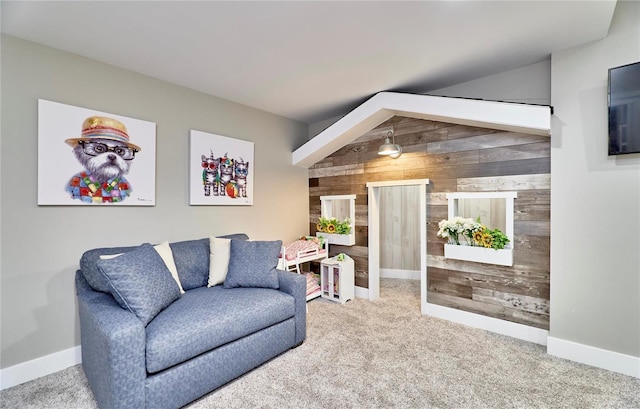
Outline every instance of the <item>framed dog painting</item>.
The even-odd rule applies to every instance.
[[[40,99],[38,103],[38,205],[130,206],[155,206],[156,126],[155,123]]]
[[[252,205],[254,179],[253,175],[254,163],[254,143],[195,130],[191,130],[190,139],[190,167],[189,171],[190,187],[190,205]]]

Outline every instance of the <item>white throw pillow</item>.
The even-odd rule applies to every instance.
[[[178,275],[177,268],[174,261],[172,252],[168,241],[167,241],[153,247],[160,256],[174,279],[178,285],[181,294],[186,293],[183,289]],[[118,254],[106,255],[100,255],[99,258],[102,259],[112,259],[118,257],[124,253],[116,253]]]
[[[209,272],[208,287],[210,287],[224,283],[227,275],[230,256],[230,245],[231,241],[230,239],[220,238],[210,236],[210,267]]]

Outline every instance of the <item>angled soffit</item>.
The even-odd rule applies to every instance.
[[[369,99],[293,152],[292,157],[293,165],[308,168],[393,116],[402,116],[458,124],[549,136],[551,128],[551,107],[545,106],[422,95],[391,92],[380,92]]]

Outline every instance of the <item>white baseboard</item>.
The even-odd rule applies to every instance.
[[[366,299],[368,300],[369,298],[369,292],[368,288],[361,287],[357,286],[355,286],[355,297]]]
[[[640,379],[640,358],[611,351],[552,337],[548,337],[547,353],[551,355],[622,374],[634,377]]]
[[[74,365],[81,363],[81,347],[77,346],[71,348],[38,358],[0,370],[0,390],[21,384],[62,370]]]
[[[380,277],[383,278],[407,279],[414,280],[420,280],[420,270],[410,270],[390,269],[386,269],[380,268]]]
[[[422,313],[424,314],[481,329],[542,345],[547,345],[548,331],[512,322],[464,311],[438,305],[427,303]]]

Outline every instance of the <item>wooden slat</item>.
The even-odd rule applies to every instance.
[[[353,256],[352,257],[354,261],[356,271],[360,271],[361,273],[366,275],[366,276],[368,280],[368,260],[369,259],[361,257]],[[368,282],[363,286],[368,289]]]
[[[458,125],[447,123],[403,117],[395,117],[398,118],[402,118],[402,120],[395,122],[393,122],[394,134],[398,136],[420,132],[430,132],[445,128],[450,128]]]
[[[317,178],[329,176],[340,176],[345,175],[360,174],[364,173],[364,164],[354,164],[356,165],[351,165],[335,166],[309,170],[309,176],[313,178]]]
[[[550,221],[550,204],[530,205],[522,205],[518,204],[514,206],[514,220],[519,221]]]
[[[430,279],[428,283],[428,291],[433,292],[450,295],[452,296],[471,299],[473,294],[472,287],[461,285],[456,284],[445,280],[434,280]]]
[[[540,314],[549,315],[549,301],[544,299],[522,295],[509,293],[474,287],[473,292],[472,299],[484,302],[536,313]]]
[[[407,154],[403,150],[403,154],[399,158],[395,159],[384,157],[380,157],[375,161],[371,161],[364,164],[364,168],[366,172],[374,172],[397,171],[408,167],[423,166],[424,162],[427,158],[427,154],[423,152],[415,152]]]
[[[429,303],[445,306],[479,314],[527,325],[544,329],[549,329],[549,317],[544,314],[538,314],[494,304],[487,303],[433,292],[428,292],[427,297]]]
[[[368,288],[368,276],[365,272],[356,270],[355,275],[355,285],[359,287]]]
[[[320,197],[319,195],[310,195],[309,198],[309,205],[312,206],[317,206],[319,209],[321,204]]]
[[[550,189],[549,188],[545,189],[536,189],[518,190],[518,196],[515,201],[515,206],[534,205],[550,205]]]
[[[428,177],[430,181],[428,188],[428,192],[457,192],[457,178],[445,178],[440,175],[436,174],[432,174]]]
[[[516,278],[524,278],[529,282],[549,283],[549,268],[516,264],[512,266],[501,266],[485,264],[459,260],[446,259],[442,256],[427,254],[428,275],[432,268],[439,268],[444,270],[448,270],[478,274],[495,275],[499,277]]]
[[[334,160],[332,157],[328,157],[320,161],[309,167],[311,169],[321,168],[325,167],[334,166]]]
[[[356,197],[355,202],[356,206],[363,206],[368,207],[368,194],[357,194]]]
[[[356,226],[355,233],[356,246],[362,246],[367,247],[368,245],[368,227],[366,226]]]
[[[447,139],[450,140],[456,139],[467,138],[476,136],[491,135],[497,133],[502,133],[503,131],[496,130],[485,128],[481,128],[469,126],[461,125],[454,125],[446,128],[447,132]]]
[[[426,198],[427,200],[427,205],[430,206],[447,206],[448,204],[448,200],[446,196],[446,192],[433,192],[433,190],[430,191],[433,193],[428,193]]]
[[[334,244],[330,244],[330,255],[333,256],[342,253],[346,254],[353,258],[360,257],[366,259],[368,258],[368,247],[364,246],[346,246]]]
[[[514,235],[514,241],[513,246],[516,251],[525,251],[534,253],[538,253],[544,256],[548,255],[550,251],[550,236],[536,236],[518,235]]]
[[[542,142],[548,142],[548,137],[544,136],[527,134],[512,132],[499,132],[486,135],[481,135],[444,141],[432,142],[427,145],[427,152],[432,154],[457,152],[478,149],[486,149]]]
[[[428,220],[440,221],[442,218],[446,219],[448,216],[448,205],[440,205],[436,206],[427,204],[427,216]]]
[[[515,160],[539,158],[543,158],[550,157],[550,145],[547,141],[537,143],[533,143],[521,145],[514,145],[497,148],[487,149],[480,150],[479,161],[482,162],[494,162]]]
[[[444,247],[442,242],[440,241],[435,242],[433,241],[428,241],[427,244],[427,254],[433,256],[444,256]]]
[[[455,284],[461,287],[467,287],[469,290],[459,294],[465,298],[470,289],[484,289],[537,298],[549,299],[549,282],[534,282],[524,277],[506,277],[495,275],[470,273],[434,268],[429,268],[427,274],[429,282],[432,280],[445,281]]]
[[[487,191],[503,191],[537,189],[550,189],[550,184],[551,176],[549,172],[542,174],[511,175],[498,177],[484,177],[464,178],[457,180],[458,191],[464,192]]]
[[[460,179],[477,178],[494,178],[498,177],[527,175],[549,173],[550,165],[550,158],[541,158],[537,159],[530,159],[518,161],[511,161],[457,165],[449,166],[435,166],[419,168],[407,169],[403,171],[403,175],[407,178],[424,178],[435,179],[438,177],[445,179],[450,179],[454,178],[458,179],[458,191],[463,191],[460,187]],[[484,190],[512,190],[515,188],[499,189],[492,187]],[[479,189],[465,189],[468,191],[474,191]]]
[[[519,235],[544,236],[550,236],[550,220],[542,221],[531,221],[523,220],[525,221],[516,220],[514,223],[514,234]]]

